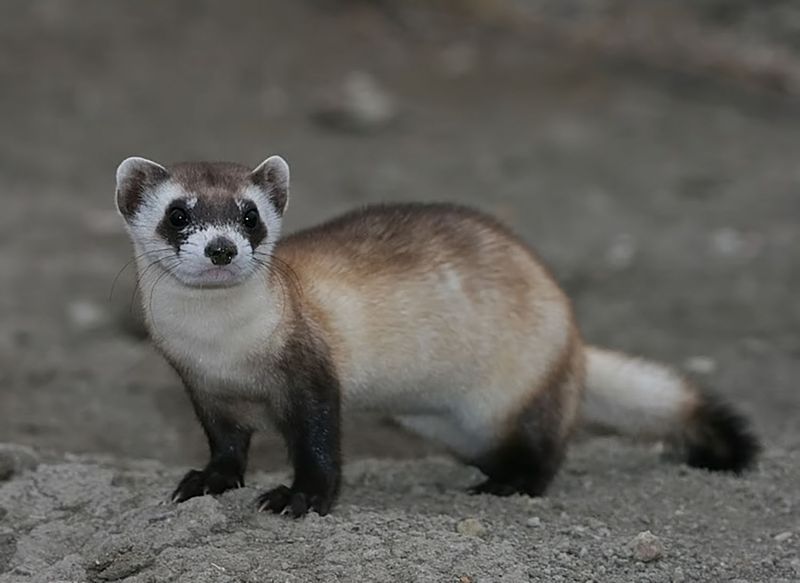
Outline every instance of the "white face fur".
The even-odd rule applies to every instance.
[[[116,196],[117,206],[124,219],[133,242],[141,277],[165,272],[187,286],[195,288],[218,288],[238,285],[266,266],[280,233],[281,219],[288,199],[289,173],[288,164],[281,158],[273,155],[253,170],[235,164],[221,163],[195,163],[181,164],[168,168],[142,158],[128,158],[118,166]]]

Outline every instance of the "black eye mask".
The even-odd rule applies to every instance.
[[[186,199],[177,199],[167,209],[155,232],[178,252],[191,234],[209,226],[235,226],[254,249],[267,237],[267,228],[253,200],[246,200],[239,204],[231,197],[200,197],[196,198],[196,203],[190,208]]]

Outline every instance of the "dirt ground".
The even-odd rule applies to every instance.
[[[797,384],[800,368],[800,99],[716,69],[709,73],[594,49],[601,45],[565,44],[565,35],[542,35],[504,17],[433,12],[416,4],[399,10],[388,2],[131,2],[16,0],[4,2],[0,33],[0,441],[16,444],[0,451],[0,558],[0,581],[575,581],[800,581],[800,438]],[[286,469],[281,443],[269,434],[257,440],[248,489],[175,507],[162,502],[184,470],[204,462],[205,444],[176,377],[137,333],[131,310],[133,268],[125,267],[131,252],[112,203],[114,169],[123,158],[134,153],[165,162],[193,159],[223,159],[254,164],[277,152],[292,165],[293,189],[287,220],[291,230],[372,201],[449,200],[475,205],[505,219],[544,256],[574,300],[583,332],[590,341],[671,362],[741,405],[764,440],[765,452],[759,470],[735,479],[662,463],[655,451],[609,439],[577,443],[549,497],[542,500],[475,498],[461,493],[476,474],[439,456],[437,449],[372,418],[357,417],[347,425],[347,477],[341,504],[332,516],[296,522],[252,513],[253,489],[274,483]],[[344,128],[318,112],[355,73],[374,81],[395,103],[387,119]],[[650,563],[632,557],[628,542],[649,529],[664,550]],[[742,34],[752,41],[752,18]]]

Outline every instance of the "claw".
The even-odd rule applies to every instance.
[[[276,514],[292,516],[294,518],[299,518],[305,515],[311,510],[315,510],[321,515],[326,514],[331,504],[325,504],[320,496],[312,496],[300,491],[294,491],[288,487],[281,485],[260,495],[257,500],[257,507],[259,512],[270,511]]]
[[[207,468],[204,470],[192,470],[187,473],[178,485],[172,497],[172,503],[179,503],[194,497],[212,494],[220,494],[227,490],[237,487],[243,487],[243,478],[240,476],[234,476],[217,472],[212,468]]]

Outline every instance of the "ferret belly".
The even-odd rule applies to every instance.
[[[349,306],[346,315],[338,311],[340,358],[336,359],[346,407],[376,411],[397,415],[444,415],[457,418],[467,425],[477,423],[475,417],[489,424],[499,423],[540,388],[551,366],[566,346],[569,330],[568,308],[558,299],[531,300],[531,313],[518,315],[503,301],[473,309],[429,298],[426,305],[417,308],[400,299],[395,304],[389,296],[378,309]]]
[[[375,308],[361,302],[357,296],[350,296],[345,310],[334,314],[338,341],[333,348],[345,404],[351,408],[398,413],[435,413],[444,411],[457,395],[469,392],[487,380],[488,368],[485,342],[458,334],[458,324],[422,309],[396,303],[392,314],[386,309],[392,302],[388,297],[382,307]]]
[[[415,368],[401,366],[396,362],[387,362],[388,358],[359,370],[350,369],[345,371],[341,380],[344,407],[348,409],[394,414],[446,414],[454,408],[455,402],[476,391],[489,388],[477,378],[481,371],[450,370],[445,369],[433,370],[418,361]],[[470,372],[476,372],[472,379],[466,375]]]

